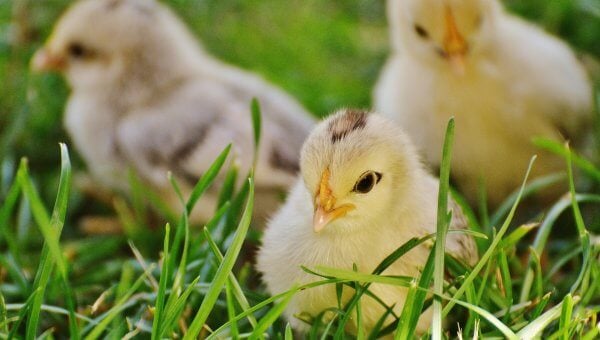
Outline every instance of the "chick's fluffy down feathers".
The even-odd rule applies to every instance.
[[[388,15],[390,23],[393,50],[375,88],[374,101],[376,108],[402,125],[409,133],[429,164],[435,167],[439,165],[441,153],[437,150],[443,139],[445,127],[449,117],[454,116],[456,120],[456,135],[452,160],[452,174],[461,190],[472,202],[476,201],[480,184],[485,183],[490,204],[495,207],[520,185],[529,161],[535,153],[539,156],[532,172],[533,177],[564,170],[564,161],[534,146],[531,139],[535,136],[559,141],[570,139],[573,144],[584,142],[591,115],[592,93],[590,83],[582,67],[566,44],[535,27],[503,11],[500,4],[494,0],[471,0],[449,1],[425,0],[388,0]],[[454,73],[443,49],[444,8],[452,9],[458,29],[469,46],[464,58],[464,75]],[[428,36],[419,36],[415,25],[421,25],[421,30],[428,32]]]
[[[420,237],[435,232],[438,181],[423,169],[410,142],[393,123],[376,114],[365,115],[364,127],[347,126],[347,131],[341,139],[335,137],[340,135],[332,123],[344,121],[349,116],[348,110],[344,110],[318,125],[302,147],[301,177],[292,189],[285,204],[270,221],[264,235],[257,262],[257,266],[270,293],[275,294],[288,290],[295,284],[304,284],[322,279],[302,271],[301,265],[313,269],[320,266],[352,270],[354,263],[360,272],[371,273],[383,259],[412,237]],[[313,230],[313,216],[315,209],[316,182],[324,168],[331,172],[331,189],[340,202],[355,204],[355,209],[327,226],[319,234]],[[336,289],[333,284],[299,291],[292,299],[285,313],[292,326],[299,330],[306,330],[306,325],[294,316],[303,313],[315,316],[327,308],[337,307]],[[431,249],[430,244],[417,247],[391,265],[383,274],[418,277]],[[447,240],[447,250],[471,265],[478,260],[474,240],[462,233],[450,233]],[[398,313],[402,308],[408,290],[396,286],[373,284],[370,290]],[[365,168],[381,171],[381,179],[368,194],[350,192],[355,180],[351,173],[360,174]],[[361,302],[363,325],[369,331],[384,313],[383,307],[372,298],[365,296]],[[451,229],[467,229],[466,221],[458,205],[453,202],[449,205],[453,215]],[[419,332],[429,328],[430,316],[426,311],[419,322]],[[349,289],[344,289],[343,299],[346,303],[352,294]]]
[[[250,102],[254,96],[259,100],[263,115],[262,136],[256,173],[257,194],[266,196],[257,202],[259,211],[271,209],[281,190],[287,188],[295,176],[301,144],[314,122],[308,113],[290,97],[258,77],[222,63],[205,53],[184,26],[168,8],[153,0],[84,0],[77,3],[61,18],[38,60],[60,60],[60,68],[72,87],[65,118],[66,127],[77,149],[81,153],[93,175],[106,186],[127,191],[127,168],[133,168],[147,184],[159,191],[176,207],[181,208],[167,179],[167,171],[171,171],[187,192],[227,144],[234,143],[233,154],[242,175],[248,171],[252,163],[253,145],[253,131],[250,114]],[[216,192],[209,192],[194,212],[193,218],[205,222],[214,212]]]

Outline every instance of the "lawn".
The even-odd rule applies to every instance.
[[[30,57],[48,35],[54,21],[71,1],[0,0],[0,271],[0,338],[65,338],[180,337],[186,331],[192,336],[272,338],[292,337],[284,319],[278,317],[292,291],[276,298],[266,295],[250,262],[261,233],[250,225],[250,214],[244,214],[252,203],[251,184],[223,197],[232,204],[224,206],[205,227],[189,226],[185,217],[156,218],[142,202],[151,194],[138,184],[131,198],[116,198],[112,203],[100,202],[84,195],[73,183],[85,169],[60,123],[69,89],[58,75],[31,75],[28,69]],[[478,334],[487,337],[526,337],[537,333],[545,338],[598,338],[600,329],[600,232],[600,168],[573,155],[578,195],[567,195],[531,216],[513,206],[516,196],[488,216],[472,216],[472,229],[486,236],[478,239],[481,261],[472,271],[447,257],[445,269],[448,280],[443,298],[447,319],[445,336],[456,337],[459,321],[465,338]],[[369,107],[372,88],[389,49],[383,1],[307,0],[165,0],[175,9],[212,54],[228,62],[257,73],[289,92],[318,117],[340,107]],[[578,51],[598,85],[600,78],[600,5],[594,0],[506,0],[506,7],[561,37]],[[81,228],[81,220],[88,215],[118,216],[124,228],[120,234],[92,235]],[[384,279],[381,275],[359,277],[351,272],[322,273],[324,283],[355,288],[359,297],[370,283]],[[315,322],[309,337],[342,336],[352,305],[344,307],[331,322]],[[398,316],[398,322],[380,332],[409,331],[414,322],[409,311]],[[413,303],[431,304],[433,299],[423,294],[429,288],[424,279],[412,288]],[[197,185],[198,193],[213,180],[208,172]],[[397,257],[423,240],[414,240],[392,255]],[[445,270],[434,264],[424,268],[436,276]],[[565,170],[571,155],[559,146],[565,154]]]

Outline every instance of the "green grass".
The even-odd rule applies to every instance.
[[[538,139],[536,145],[563,156],[568,175],[529,182],[489,216],[469,215],[480,252],[480,261],[471,269],[449,256],[442,257],[443,243],[437,243],[419,278],[391,277],[380,274],[394,261],[419,244],[435,239],[436,234],[407,241],[369,274],[341,268],[305,268],[322,279],[315,283],[298,287],[274,297],[267,296],[249,260],[261,235],[249,226],[253,195],[252,174],[240,174],[236,168],[224,168],[227,148],[198,182],[191,199],[182,202],[189,212],[219,173],[227,178],[213,219],[203,228],[191,228],[186,215],[174,216],[154,193],[148,192],[132,173],[133,197],[118,200],[110,207],[84,197],[70,181],[84,167],[74,150],[58,143],[68,140],[60,123],[68,90],[62,80],[55,75],[33,76],[26,69],[32,52],[43,43],[51,25],[70,1],[0,0],[0,221],[0,338],[158,338],[185,337],[294,338],[288,324],[280,316],[292,296],[299,290],[327,284],[355,293],[349,300],[332,309],[334,319],[314,316],[308,338],[347,337],[345,324],[360,311],[360,299],[366,295],[377,298],[368,288],[374,282],[408,287],[408,302],[398,316],[389,308],[378,327],[369,335],[359,326],[359,333],[366,339],[396,332],[397,340],[413,334],[420,311],[433,305],[436,322],[431,334],[434,338],[457,337],[459,321],[464,336],[527,338],[537,335],[548,339],[597,338],[600,333],[600,213],[600,171],[593,161],[558,144]],[[288,91],[319,117],[341,106],[369,107],[371,89],[388,50],[383,1],[177,0],[170,3],[215,56],[256,72]],[[600,10],[593,0],[554,1],[534,0],[528,2],[508,0],[508,7],[568,41],[581,53],[600,57]],[[571,193],[545,207],[537,216],[526,216],[518,201],[556,181],[568,181]],[[125,228],[123,235],[89,236],[77,228],[80,217],[90,214],[117,214]],[[261,124],[258,103],[248,103],[259,145]],[[448,197],[448,167],[442,167],[440,198]],[[447,214],[441,201],[438,237],[444,238]],[[166,216],[166,221],[153,221],[145,200]],[[233,185],[239,176],[249,177],[245,185],[236,189]],[[382,323],[390,314],[395,321],[389,325]],[[10,38],[16,32],[23,32],[21,40]],[[444,165],[452,153],[445,147]],[[575,191],[574,179],[584,184]]]

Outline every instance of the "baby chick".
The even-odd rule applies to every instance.
[[[188,191],[228,143],[234,143],[234,153],[243,175],[251,167],[253,152],[253,131],[249,112],[251,99],[257,97],[262,107],[263,128],[256,174],[257,195],[265,194],[257,203],[265,202],[265,208],[272,209],[273,197],[279,197],[280,189],[289,187],[297,171],[300,147],[315,120],[292,98],[256,76],[222,63],[207,54],[180,21],[168,8],[153,0],[84,0],[76,3],[62,16],[45,46],[36,53],[32,61],[32,69],[63,72],[72,89],[66,110],[65,125],[77,149],[85,160],[93,176],[105,186],[127,191],[126,169],[133,168],[147,184],[161,192],[174,207],[180,206],[167,179],[167,171],[171,171]],[[209,193],[193,214],[196,219],[205,221],[214,211],[216,192]]]
[[[451,115],[456,117],[456,134],[452,165],[452,174],[463,193],[474,203],[481,182],[486,186],[490,205],[495,207],[511,192],[519,186],[532,154],[539,154],[532,173],[533,177],[564,170],[564,160],[544,152],[532,145],[531,140],[534,135],[560,141],[566,138],[575,143],[584,136],[591,115],[592,93],[590,82],[575,56],[566,44],[528,23],[505,12],[497,0],[388,0],[388,12],[393,52],[382,72],[374,93],[375,108],[403,125],[431,166],[438,166],[440,161],[439,145],[443,139],[446,123]]]
[[[352,270],[354,263],[360,272],[371,273],[381,261],[409,239],[436,232],[438,181],[423,168],[409,139],[394,123],[379,115],[353,110],[342,110],[322,122],[309,136],[302,149],[300,166],[301,177],[292,189],[285,204],[269,223],[264,234],[262,247],[258,253],[257,266],[270,293],[275,294],[288,290],[295,284],[309,283],[321,279],[302,270],[301,266],[312,268],[319,266],[332,267]],[[301,291],[292,298],[285,313],[294,328],[304,330],[307,326],[293,315],[308,313],[314,316],[328,308],[338,307],[335,285],[325,285]],[[396,261],[382,274],[418,277],[431,249],[422,244]],[[471,265],[478,257],[473,239],[462,233],[448,234],[447,250]],[[394,311],[401,312],[408,290],[396,286],[373,284],[369,289],[389,306],[394,305]],[[366,296],[361,299],[362,324],[368,332],[384,313],[384,308],[372,298]],[[465,229],[467,225],[459,207],[452,200],[450,204],[453,214],[451,229]],[[426,312],[421,318],[418,330],[425,331],[430,325],[430,316]]]

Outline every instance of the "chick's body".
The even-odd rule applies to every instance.
[[[94,177],[106,186],[127,191],[127,170],[132,167],[145,182],[163,194],[175,206],[179,205],[165,174],[171,170],[187,192],[227,144],[234,143],[233,153],[243,174],[252,164],[253,130],[250,115],[250,102],[254,96],[260,101],[263,115],[263,128],[256,174],[257,193],[265,195],[266,208],[270,209],[280,189],[288,187],[295,174],[302,141],[314,123],[309,114],[290,97],[256,76],[220,62],[205,53],[180,21],[165,7],[155,1],[133,0],[88,0],[78,2],[61,18],[46,47],[37,54],[33,63],[42,69],[54,68],[64,73],[72,88],[65,116],[65,125],[77,149],[81,153]],[[200,203],[194,215],[199,221],[208,219],[214,210],[216,193],[209,193],[209,197]]]
[[[355,263],[359,272],[371,273],[382,260],[412,237],[420,237],[435,232],[438,181],[423,169],[410,142],[394,124],[375,114],[368,115],[351,111],[342,111],[321,124],[309,137],[303,148],[301,166],[302,177],[292,189],[286,203],[267,225],[258,259],[258,267],[269,290],[273,295],[288,290],[295,284],[303,284],[321,279],[303,271],[301,265],[313,269],[320,266],[352,270]],[[300,291],[292,299],[285,314],[295,328],[302,330],[307,326],[293,316],[304,313],[316,316],[325,309],[338,307],[335,285],[326,285]],[[430,246],[420,245],[392,264],[383,274],[418,277],[430,251]],[[334,218],[319,230],[317,215],[321,205],[319,198],[323,189],[327,184],[338,205],[330,214],[345,206],[351,206],[346,214]],[[447,249],[470,264],[477,260],[477,255],[473,240],[464,234],[450,234],[447,240]],[[406,289],[391,285],[373,284],[369,289],[397,312],[401,311],[407,293]],[[362,323],[368,332],[386,311],[384,307],[373,298],[364,296],[361,301]],[[459,207],[452,203],[453,216],[452,229],[466,229],[466,224]],[[374,171],[378,178],[367,193],[361,182],[370,171]],[[429,327],[430,317],[427,311],[420,320],[418,331],[424,331]],[[363,128],[342,123],[356,119],[365,120]],[[342,302],[347,302],[353,292],[345,288]],[[333,142],[341,124],[342,139]],[[325,182],[317,183],[321,173],[327,173]]]
[[[535,27],[502,11],[499,4],[491,0],[426,1],[390,0],[388,9],[394,50],[382,73],[374,93],[375,106],[383,113],[399,122],[409,133],[430,164],[438,167],[440,160],[438,147],[443,139],[445,125],[450,116],[455,116],[457,125],[452,162],[452,174],[459,186],[471,201],[475,201],[480,183],[485,183],[490,204],[497,205],[520,184],[530,159],[535,154],[540,155],[532,172],[535,177],[564,169],[564,161],[532,145],[532,137],[543,137],[558,141],[568,138],[577,143],[583,139],[589,121],[591,109],[591,87],[584,71],[567,45]],[[466,51],[452,54],[449,35],[452,30],[464,36],[455,40],[461,41]],[[452,57],[459,57],[462,63],[457,71]],[[429,5],[430,12],[421,8]]]

